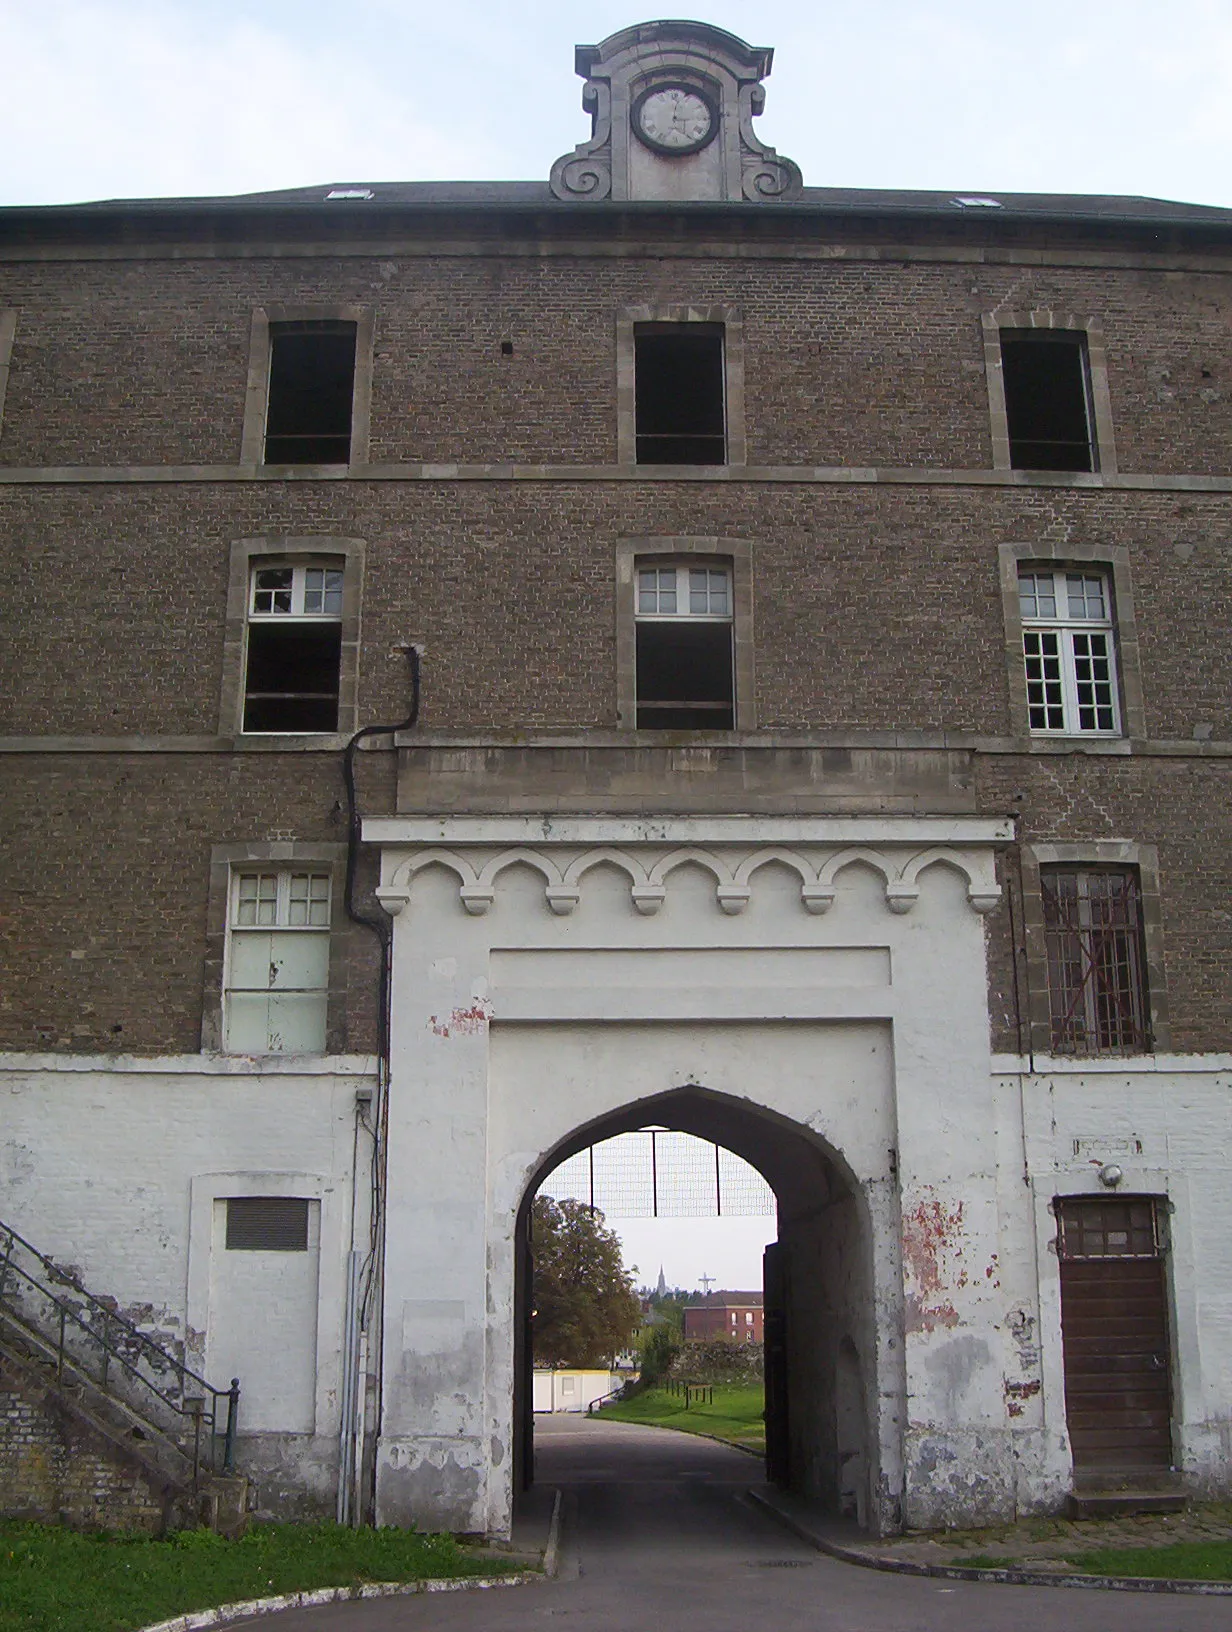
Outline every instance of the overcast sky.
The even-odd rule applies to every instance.
[[[5,82],[0,105],[0,203],[20,204],[112,197],[231,193],[343,180],[536,179],[588,133],[572,49],[654,14],[607,1],[524,0],[509,6],[490,0],[351,0],[349,5],[297,0],[0,0]],[[760,133],[799,164],[811,185],[1145,194],[1232,207],[1232,0],[930,0],[762,0],[754,7],[709,0],[703,18],[777,52]]]

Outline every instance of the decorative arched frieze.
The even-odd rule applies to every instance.
[[[818,884],[833,893],[838,875],[848,867],[862,863],[880,875],[885,886],[897,881],[898,871],[888,856],[867,847],[847,847],[824,860],[818,872]]]
[[[581,902],[586,875],[599,866],[615,867],[628,878],[632,907],[643,916],[655,915],[667,899],[673,874],[684,866],[699,866],[714,880],[716,908],[728,916],[740,915],[751,902],[760,870],[777,863],[799,878],[801,908],[814,916],[829,911],[837,897],[839,876],[850,866],[865,865],[881,878],[887,910],[899,915],[910,912],[920,899],[922,874],[936,865],[949,868],[965,881],[968,904],[976,913],[988,913],[1001,898],[990,849],[934,845],[914,852],[892,845],[801,846],[797,848],[775,844],[713,849],[691,844],[664,849],[649,843],[636,847],[547,843],[455,850],[435,846],[398,858],[377,895],[386,910],[395,915],[410,901],[415,879],[429,867],[442,866],[457,877],[459,904],[472,916],[484,915],[494,903],[501,874],[518,865],[528,867],[542,878],[546,905],[557,916],[570,916]]]
[[[982,915],[991,911],[1001,899],[1002,891],[997,883],[991,857],[981,858],[981,865],[976,865],[969,859],[960,860],[953,852],[940,847],[934,847],[917,854],[902,869],[902,885],[917,890],[920,873],[935,866],[947,867],[966,881],[967,899],[973,910]]]
[[[730,866],[723,860],[708,851],[690,846],[673,850],[652,863],[648,870],[648,881],[652,886],[665,884],[671,873],[683,866],[694,864],[709,872],[715,880],[716,886],[730,885],[732,881]]]

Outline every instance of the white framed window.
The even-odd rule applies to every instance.
[[[282,562],[253,565],[250,574],[244,678],[243,732],[250,733],[280,733],[333,732],[338,729],[342,642],[344,569],[342,563],[295,564]]]
[[[331,880],[330,872],[295,868],[267,869],[236,869],[231,876],[224,986],[223,1047],[226,1052],[251,1054],[318,1053],[326,1050]]]
[[[1109,574],[1095,570],[1021,566],[1017,573],[1029,726],[1031,734],[1116,736],[1121,733],[1112,595]]]
[[[732,575],[728,565],[691,562],[637,565],[635,595],[635,659],[637,728],[642,729],[731,730],[734,720],[733,629]]]

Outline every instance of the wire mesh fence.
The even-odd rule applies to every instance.
[[[623,1134],[595,1144],[560,1163],[542,1182],[539,1192],[557,1199],[576,1199],[617,1218],[684,1218],[773,1216],[777,1210],[774,1193],[762,1175],[750,1164],[727,1149],[687,1133],[653,1128]]]

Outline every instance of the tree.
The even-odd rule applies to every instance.
[[[533,1261],[534,1357],[537,1364],[583,1366],[606,1364],[618,1351],[628,1346],[641,1319],[641,1309],[623,1265],[619,1238],[603,1224],[603,1214],[574,1199],[559,1201],[540,1195],[533,1202],[531,1239]]]

